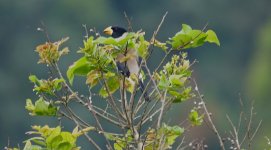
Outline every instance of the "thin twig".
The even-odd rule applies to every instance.
[[[81,124],[76,120],[78,119],[74,118],[73,112],[71,110],[67,109],[66,105],[65,107],[66,109],[70,114],[70,116],[74,123],[81,129],[82,129]],[[94,140],[90,137],[89,137],[87,133],[84,133],[84,135],[90,143],[92,143],[96,149],[101,150],[101,149]]]
[[[87,40],[89,36],[88,33],[87,26],[88,25],[84,24],[82,25],[85,30],[86,35],[85,36],[85,37]]]
[[[237,130],[232,121],[228,115],[226,115],[226,117],[231,125],[232,126],[234,135],[233,135],[235,142],[235,143],[237,150],[240,150],[241,148],[241,146],[239,142],[239,138]]]
[[[157,28],[153,33],[152,37],[150,41],[151,44],[149,45],[148,49],[150,49],[150,52],[147,59],[150,57],[153,51],[153,48],[155,43],[156,37],[165,19],[168,13],[167,11],[163,16],[162,19],[159,24]]]
[[[120,119],[124,119],[125,121],[125,117],[123,117],[123,115],[119,109],[118,108],[112,95],[109,90],[109,88],[105,80],[103,72],[101,71],[102,80],[105,87],[107,94],[108,92],[109,98],[109,103],[111,106],[111,108],[113,108],[115,112],[120,118]]]
[[[203,99],[201,94],[198,89],[198,86],[195,80],[193,80],[195,85],[195,89],[199,97],[200,101],[201,102],[202,102],[203,109],[206,114],[208,120],[212,128],[212,129],[216,135],[218,139],[220,147],[222,150],[225,150],[225,147],[222,139],[217,129],[216,128],[215,124],[214,124],[209,112]]]
[[[125,11],[124,10],[124,15],[126,20],[128,24],[128,30],[129,32],[133,32],[133,26],[132,28],[131,17],[130,19]]]
[[[253,134],[252,135],[251,140],[253,140],[259,129],[262,123],[262,121],[261,119]]]
[[[105,131],[104,131],[102,126],[99,120],[94,111],[92,112],[97,124],[99,128],[102,132],[104,136],[107,143],[107,147],[112,150],[113,150],[113,148],[110,143],[106,136],[104,135]],[[89,109],[92,110],[93,110],[91,102],[89,102],[88,105]]]

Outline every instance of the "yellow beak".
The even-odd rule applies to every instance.
[[[113,33],[113,31],[110,25],[108,28],[107,26],[106,30],[105,28],[103,32],[108,35],[112,35]]]

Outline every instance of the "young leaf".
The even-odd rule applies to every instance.
[[[198,112],[194,109],[192,109],[189,115],[189,119],[192,124],[192,125],[197,126],[201,125],[203,121],[203,115],[201,115],[199,116]]]
[[[181,33],[187,34],[188,33],[193,29],[188,25],[186,24],[182,24],[182,28]]]
[[[93,69],[93,66],[89,63],[88,62],[86,57],[83,57],[81,58],[75,62],[68,68],[67,72],[67,76],[70,83],[71,85],[73,82],[74,76],[77,75],[87,75],[87,73]]]
[[[25,145],[23,150],[42,150],[43,148],[39,146],[35,145],[32,145],[30,141],[27,141]]]
[[[163,73],[161,76],[160,82],[159,80],[158,86],[160,89],[164,89],[163,90],[168,88],[170,84],[165,75]]]
[[[26,104],[25,108],[30,112],[30,115],[36,116],[34,115],[43,116],[56,116],[56,115],[58,108],[56,107],[52,104],[46,101],[42,98],[41,98],[35,102],[35,104],[34,106],[31,100],[32,99],[28,99],[26,100]]]
[[[182,75],[171,75],[169,78],[169,80],[171,84],[171,85],[176,86],[178,86],[179,87],[184,85],[184,81],[183,83],[181,79]]]
[[[205,33],[207,34],[207,38],[204,40],[210,43],[214,43],[218,45],[219,47],[220,45],[220,43],[215,32],[213,30],[209,30]]]
[[[30,75],[29,78],[30,81],[35,84],[39,82],[39,81],[36,75]]]

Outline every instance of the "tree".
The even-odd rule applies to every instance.
[[[129,32],[123,39],[119,40],[109,37],[104,37],[97,33],[93,30],[89,33],[86,27],[87,34],[82,47],[78,52],[82,54],[82,57],[76,61],[66,71],[67,79],[60,70],[58,64],[62,56],[68,53],[68,48],[62,46],[68,39],[68,37],[56,42],[52,42],[48,39],[46,43],[37,46],[36,50],[40,58],[39,63],[46,65],[50,71],[49,79],[40,79],[34,75],[30,75],[29,79],[34,85],[33,91],[37,93],[38,99],[34,102],[30,99],[26,100],[26,108],[31,116],[49,116],[57,118],[67,118],[76,124],[72,132],[62,131],[61,126],[54,127],[44,126],[32,126],[33,131],[27,132],[35,137],[27,139],[24,148],[26,150],[38,150],[42,149],[57,150],[75,150],[81,148],[76,144],[78,136],[83,136],[97,149],[143,149],[147,150],[156,149],[169,149],[174,146],[179,149],[181,149],[192,144],[175,143],[177,138],[181,138],[186,129],[178,124],[172,125],[164,117],[171,107],[178,103],[183,103],[188,100],[194,98],[199,106],[187,110],[190,114],[183,120],[189,120],[191,126],[200,126],[205,118],[208,121],[217,138],[221,149],[225,149],[224,142],[212,120],[211,116],[199,91],[195,79],[191,78],[192,72],[191,67],[196,61],[190,62],[187,58],[187,53],[183,50],[199,47],[206,43],[213,43],[220,45],[218,38],[213,30],[209,30],[205,31],[207,25],[201,30],[192,29],[189,25],[183,24],[182,29],[165,42],[161,42],[156,39],[157,35],[166,15],[165,15],[157,28],[154,32],[150,40],[146,40],[144,31]],[[137,74],[133,74],[128,78],[121,75],[117,70],[115,59],[118,53],[126,54],[128,48],[134,48],[142,60],[139,62],[140,66],[140,70]],[[72,87],[75,76],[82,76],[86,78],[86,83],[89,88],[89,95],[80,95],[78,91],[74,91]],[[148,66],[148,61],[154,49],[159,49],[164,51],[164,57],[153,71]],[[71,107],[74,103],[79,103],[83,109],[87,109],[96,123],[88,122],[81,118],[80,114],[76,114]],[[142,93],[138,93],[138,81],[141,74],[145,79],[146,88]],[[99,145],[92,136],[93,131],[102,136],[107,145]],[[147,91],[150,97],[150,101],[144,100],[143,96]],[[197,143],[197,149],[204,149],[207,145]],[[101,97],[98,104],[94,103],[94,99]],[[124,62],[133,56],[125,55]],[[109,130],[107,124],[114,127],[114,131]],[[237,135],[237,141],[233,143],[240,149]],[[106,123],[101,123],[101,121],[106,121]],[[174,51],[175,55],[171,55]]]

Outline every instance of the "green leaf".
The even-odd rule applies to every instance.
[[[161,77],[161,78],[158,84],[158,86],[160,89],[164,89],[163,90],[168,88],[170,84],[165,75],[163,73]]]
[[[217,37],[216,33],[212,30],[209,30],[205,33],[207,34],[207,38],[204,40],[210,43],[214,43],[218,45],[219,46],[220,46],[220,42]]]
[[[173,95],[176,96],[174,100],[173,99],[173,103],[177,103],[182,102],[191,98],[195,95],[191,94],[192,88],[190,87],[186,87],[182,92],[181,91],[179,95]],[[172,94],[171,92],[170,94]]]
[[[119,80],[118,76],[115,76],[108,79],[108,85],[110,93],[114,93],[119,87]]]
[[[31,75],[30,74],[29,79],[32,83],[39,83],[39,81],[37,77],[35,76],[37,75]]]
[[[201,125],[203,121],[203,117],[205,116],[201,115],[199,116],[198,112],[194,109],[192,109],[189,115],[189,119],[192,124],[192,125],[197,126]]]
[[[205,34],[203,31],[199,30],[194,30],[189,26],[185,24],[182,25],[182,30],[174,35],[170,40],[171,41],[167,41],[167,43],[171,44],[172,48],[178,50],[190,48],[194,48],[202,45],[206,42],[213,43],[217,43],[215,44],[220,45],[219,41],[214,31],[210,30],[208,30]]]
[[[145,59],[148,54],[148,52],[149,42],[145,40],[143,35],[139,36],[139,42],[137,46],[138,55],[142,58]]]
[[[55,116],[57,111],[57,108],[55,107],[50,103],[46,101],[42,98],[41,98],[35,102],[35,114],[37,115],[44,116],[42,115],[51,116]]]
[[[66,81],[63,79],[54,79],[53,82],[53,89],[57,90],[58,92],[62,87],[62,83]]]
[[[56,149],[61,142],[62,144],[63,139],[61,135],[56,135],[58,136],[54,136],[50,142],[51,143],[47,143],[47,147],[54,149]],[[51,137],[50,135],[47,139]]]
[[[188,47],[189,42],[192,40],[191,36],[183,34],[179,34],[175,35],[171,40],[173,41],[169,43],[172,45],[173,49],[181,49],[179,48],[185,49],[183,48]]]
[[[73,82],[74,76],[77,75],[87,75],[87,73],[93,69],[93,66],[89,63],[88,62],[86,57],[83,57],[81,58],[75,62],[68,68],[67,72],[67,76],[70,84],[74,83]]]
[[[114,143],[114,150],[123,150],[124,146],[124,144],[120,142],[116,143]]]
[[[61,134],[60,134],[62,137],[63,141],[67,141],[68,142],[72,145],[74,145],[76,141],[76,138],[69,132],[61,132]]]
[[[117,45],[118,42],[113,38],[111,37],[106,38],[108,37],[99,37],[93,42],[95,43],[102,44],[111,45],[109,44],[116,45]]]
[[[188,25],[186,24],[182,24],[182,28],[181,33],[185,33],[183,34],[188,33],[193,29]]]
[[[126,36],[118,41],[119,46],[123,47],[124,49],[126,47],[127,43],[127,41],[129,45],[130,44],[133,42],[129,42],[128,41],[134,37],[137,35],[137,34],[133,32],[129,32]]]
[[[158,130],[158,135],[161,136],[161,135],[165,136],[165,142],[164,149],[169,149],[167,148],[171,147],[171,145],[175,143],[176,138],[183,134],[184,130],[185,129],[178,126],[169,126],[164,123],[162,127]]]
[[[43,148],[39,146],[35,145],[32,145],[30,141],[27,141],[25,145],[23,150],[42,150]]]
[[[73,133],[65,131],[61,131],[61,127],[60,126],[54,127],[56,128],[51,128],[47,125],[46,125],[42,127],[40,126],[32,126],[32,130],[33,129],[36,131],[31,131],[26,133],[31,134],[39,135],[42,137],[34,137],[27,140],[27,147],[28,149],[31,145],[32,144],[28,142],[32,142],[32,141],[44,147],[41,149],[52,150],[79,150],[80,148],[81,147],[76,147],[76,143],[77,137],[78,137],[84,133],[89,131],[90,130],[94,128],[92,127],[85,128],[79,131],[78,132],[78,128],[75,128],[73,132]]]
[[[49,148],[55,148],[55,145],[56,147],[58,143],[62,141],[62,137],[60,136],[61,130],[60,126],[58,126],[52,130],[48,137],[46,137],[46,143],[48,147],[49,145]]]
[[[26,107],[25,105],[26,111],[27,109],[30,113],[30,115],[36,116],[34,115],[43,116],[56,116],[56,115],[58,108],[54,106],[53,105],[53,104],[46,101],[42,98],[38,99],[35,103],[35,104],[34,106],[31,100],[32,99],[27,99],[26,102]]]
[[[184,82],[181,81],[181,77],[184,77],[181,75],[171,75],[169,78],[170,83],[174,86],[178,86],[179,87],[184,85]]]
[[[111,133],[104,133],[104,135],[107,139],[112,141],[117,139],[117,137],[116,137]]]
[[[101,86],[103,87],[99,90],[99,95],[104,98],[108,97],[108,93],[105,86]]]
[[[26,102],[26,104],[25,109],[31,112],[34,112],[35,110],[35,106],[33,104],[31,99],[27,99]]]
[[[61,142],[63,143],[59,143],[55,149],[58,150],[72,150],[73,146],[71,143],[67,142]]]
[[[32,141],[32,142],[37,144],[41,146],[46,146],[46,144],[43,137],[33,137],[29,139],[28,140],[28,141]]]
[[[86,84],[89,84],[91,88],[95,86],[98,82],[99,78],[101,78],[101,74],[100,71],[93,70],[91,71],[87,74]]]
[[[48,102],[46,102],[41,98],[35,102],[35,113],[38,115],[44,115],[42,114],[48,110],[48,104],[49,106]]]
[[[186,45],[188,46],[184,48],[188,48],[192,47],[190,48],[195,48],[203,45],[205,41],[204,40],[206,39],[207,35],[203,32],[200,30],[193,30],[188,34],[191,36],[191,40],[189,45]]]
[[[109,93],[112,94],[117,90],[118,90],[120,85],[118,76],[113,76],[106,80],[106,83],[108,87]],[[99,94],[104,98],[106,98],[108,95],[108,93],[105,86],[103,86],[100,90]]]

